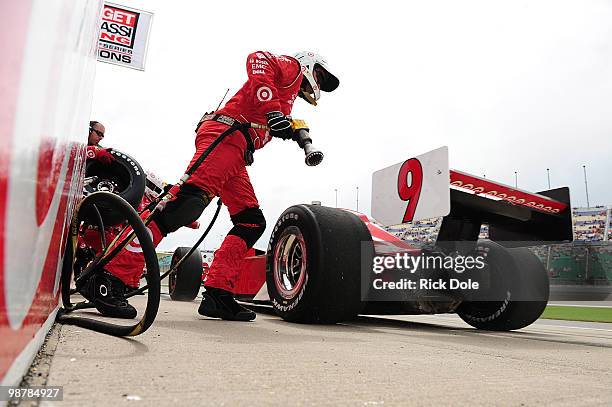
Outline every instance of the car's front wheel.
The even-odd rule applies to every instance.
[[[287,321],[305,323],[334,323],[353,318],[363,309],[360,294],[360,273],[362,242],[371,245],[372,239],[367,227],[359,217],[347,211],[315,205],[297,205],[289,208],[278,219],[271,236],[267,256],[266,281],[269,295],[276,313]]]
[[[197,296],[201,285],[203,268],[202,265],[202,258],[199,250],[195,250],[192,254],[183,261],[173,272],[169,274],[169,291],[171,299],[177,301],[193,301]],[[190,247],[180,247],[175,250],[172,258],[170,267],[174,268],[179,261],[189,252]]]

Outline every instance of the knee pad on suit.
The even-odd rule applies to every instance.
[[[230,217],[234,225],[228,234],[237,236],[244,240],[250,249],[261,236],[265,230],[266,224],[263,213],[259,207],[251,207],[253,208],[248,208]]]
[[[158,225],[160,230],[164,236],[175,231],[184,226],[196,221],[200,216],[210,201],[210,197],[204,191],[197,187],[190,184],[184,184],[181,187],[175,199],[167,203],[164,209],[156,214],[153,219]]]

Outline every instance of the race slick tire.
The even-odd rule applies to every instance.
[[[372,246],[372,238],[366,225],[358,216],[347,211],[316,205],[296,205],[285,210],[276,223],[271,235],[267,252],[266,282],[269,295],[276,313],[285,320],[290,322],[331,324],[354,318],[361,310],[363,305],[360,294],[360,267],[362,243]]]
[[[457,314],[467,323],[479,329],[497,331],[506,331],[524,328],[537,320],[544,310],[549,299],[549,282],[546,270],[541,261],[528,248],[513,248],[507,249],[492,241],[484,240],[478,242],[478,248],[487,253],[486,260],[491,276],[491,280],[495,280],[498,292],[505,293],[505,299],[498,301],[467,301],[461,304],[457,310]]]
[[[201,255],[199,250],[195,250],[175,271],[169,274],[169,290],[171,299],[177,301],[193,301],[197,296],[201,285],[203,268]],[[179,260],[189,252],[190,247],[180,247],[175,250],[172,258],[170,267],[173,268]]]
[[[104,164],[94,159],[88,159],[86,163],[85,178],[96,177],[94,181],[85,186],[85,192],[90,193],[102,191],[114,193],[124,199],[136,210],[141,202],[144,194],[146,182],[146,175],[139,163],[128,155],[117,150],[111,150],[110,153],[114,159],[110,164]],[[120,222],[120,217],[109,208],[103,207],[99,207],[104,221],[108,225],[114,225]]]

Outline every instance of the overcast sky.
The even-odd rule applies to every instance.
[[[253,50],[267,50],[281,55],[309,49],[326,56],[341,84],[335,93],[324,93],[317,108],[297,100],[292,116],[308,120],[314,144],[326,153],[324,163],[314,168],[304,166],[302,153],[294,143],[274,140],[257,153],[249,173],[269,226],[255,247],[266,248],[271,226],[287,206],[319,200],[333,207],[338,188],[338,206],[355,209],[358,185],[360,211],[370,214],[371,172],[444,145],[450,146],[450,167],[513,185],[516,170],[519,188],[536,191],[547,189],[546,168],[550,168],[552,186],[570,186],[573,206],[586,206],[582,165],[587,164],[590,204],[612,204],[610,176],[612,172],[612,1],[380,1],[376,2],[290,1],[190,1],[120,0],[116,3],[153,12],[154,16],[145,73],[98,62],[92,116],[108,127],[104,145],[125,151],[169,182],[178,181],[194,151],[194,126],[203,112],[214,109],[228,87],[231,95],[246,81],[245,58]],[[200,232],[180,230],[161,243],[160,249],[172,250],[179,245],[192,245]],[[204,248],[216,248],[231,225],[225,209]],[[200,220],[205,223],[212,215],[215,205],[209,206]]]

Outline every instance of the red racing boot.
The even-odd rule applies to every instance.
[[[256,314],[252,311],[242,306],[236,302],[232,293],[222,289],[211,287],[205,287],[205,292],[204,290],[202,301],[197,312],[201,315],[214,318],[220,318],[224,320],[239,321],[251,321],[256,318]]]

